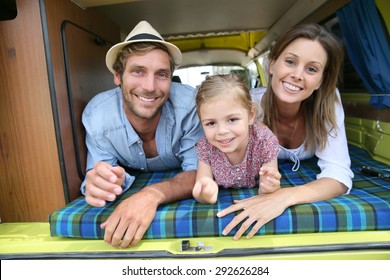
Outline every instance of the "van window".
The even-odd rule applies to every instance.
[[[204,80],[208,76],[219,74],[228,74],[233,71],[238,73],[243,76],[245,80],[249,81],[248,73],[243,67],[237,66],[228,66],[230,65],[224,66],[218,66],[209,65],[205,66],[198,66],[183,68],[178,69],[174,71],[174,76],[179,76],[182,82],[182,83],[190,85],[196,89]]]
[[[16,0],[3,0],[1,1],[0,2],[0,21],[7,20],[11,20],[15,19],[17,15],[17,11]]]
[[[269,49],[258,56],[255,61],[248,65],[249,74],[252,80],[251,81],[251,88],[261,87],[265,87],[267,86],[268,74],[268,61]]]

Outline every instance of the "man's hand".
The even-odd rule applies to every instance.
[[[117,195],[121,194],[122,190],[122,185],[125,179],[125,171],[122,167],[118,166],[114,167],[107,163],[103,162],[97,162],[94,166],[94,168],[88,171],[86,175],[87,179],[85,189],[85,199],[87,203],[93,206],[100,207],[105,206],[106,201],[114,201]]]
[[[105,230],[104,238],[105,242],[115,247],[125,248],[136,245],[142,238],[144,234],[153,220],[154,219],[161,195],[154,189],[150,188],[146,188],[134,194],[120,203],[109,217],[100,227]]]
[[[104,241],[115,247],[127,248],[129,246],[134,246],[140,241],[156,215],[157,207],[164,203],[168,203],[190,197],[193,185],[195,184],[196,170],[180,172],[176,176],[169,180],[162,181],[158,183],[144,187],[144,188],[121,202],[107,220],[101,224],[101,228],[105,230]]]

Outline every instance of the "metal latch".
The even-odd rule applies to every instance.
[[[203,242],[197,242],[197,246],[191,246],[190,241],[191,240],[182,240],[181,243],[181,251],[184,252],[205,252],[212,251],[212,247],[210,246],[205,246]]]

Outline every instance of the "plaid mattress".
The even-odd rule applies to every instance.
[[[375,178],[367,177],[360,173],[360,166],[365,165],[380,168],[389,168],[389,166],[373,160],[365,151],[354,146],[349,146],[352,163],[352,168],[355,174],[351,194],[320,202],[298,205],[288,208],[277,218],[269,222],[258,231],[257,235],[299,233],[333,232],[379,230],[390,230],[390,181]],[[193,199],[187,199],[178,202],[160,206],[153,221],[145,234],[143,239],[170,238],[183,238],[207,236],[222,236],[221,231],[234,217],[233,213],[222,218],[217,218],[216,213],[232,204],[233,200],[250,197],[257,193],[257,189],[238,189],[230,190],[220,189],[218,201],[216,205],[205,205],[198,203]],[[104,235],[104,231],[100,229],[100,224],[105,221],[119,203],[146,185],[168,179],[174,176],[178,171],[144,173],[139,174],[133,186],[116,201],[109,203],[104,208],[91,207],[85,202],[84,197],[80,197],[63,208],[52,213],[49,218],[51,235],[54,236],[102,239]],[[291,171],[292,163],[287,161],[280,161],[280,170],[282,174],[281,182],[284,187],[306,183],[313,180],[318,172],[317,159],[313,158],[302,162],[298,172]],[[236,229],[231,231],[228,235],[234,235]]]

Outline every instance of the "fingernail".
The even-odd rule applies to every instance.
[[[223,232],[222,230],[222,234],[226,236],[227,234],[228,233],[224,230]]]
[[[118,195],[121,194],[122,190],[121,188],[115,188],[114,191],[114,193]]]
[[[116,196],[112,194],[108,195],[108,200],[111,201],[115,200],[115,198]]]

